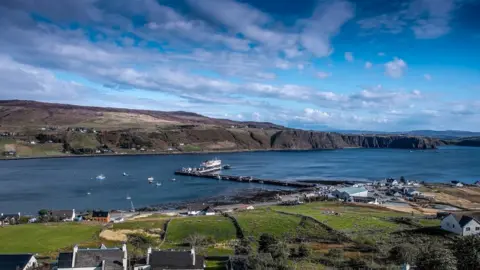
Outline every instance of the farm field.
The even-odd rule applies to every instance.
[[[168,227],[166,241],[168,244],[179,245],[185,243],[185,239],[189,236],[194,234],[198,234],[212,239],[216,242],[225,242],[236,238],[236,229],[230,219],[222,216],[201,216],[197,217],[192,217],[176,218],[171,221]]]
[[[98,237],[101,227],[97,225],[90,225],[71,223],[52,223],[42,224],[29,224],[10,226],[0,228],[0,238],[3,242],[0,246],[0,253],[37,253],[47,256],[56,253],[61,249],[67,249],[71,248],[76,244],[89,246],[93,245],[100,244]]]

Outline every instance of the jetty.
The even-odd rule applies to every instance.
[[[221,180],[225,180],[239,182],[254,183],[270,185],[284,186],[300,188],[312,188],[316,186],[315,184],[311,183],[307,183],[292,181],[287,181],[268,179],[262,179],[253,177],[237,176],[227,175],[223,175],[215,173],[203,173],[196,171],[191,171],[179,170],[174,172],[177,175],[181,175],[185,176],[198,177],[210,179]]]

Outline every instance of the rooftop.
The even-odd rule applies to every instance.
[[[30,260],[32,258],[33,254],[0,254],[0,269],[5,270],[10,270],[23,269]]]
[[[104,269],[107,270],[123,270],[123,263],[124,253],[121,248],[106,248],[102,244],[102,248],[86,249],[78,249],[76,253],[74,266],[75,268],[90,267],[100,267],[103,261],[105,262]],[[71,268],[73,260],[73,252],[64,252],[59,254],[58,261],[58,268]]]
[[[195,264],[193,264],[193,254],[189,251],[153,251],[150,255],[150,265],[152,268],[152,270],[163,269],[203,269],[204,261],[204,256],[195,255]]]
[[[338,192],[345,192],[349,194],[354,194],[367,191],[368,190],[364,187],[347,187],[343,188],[337,189]]]
[[[460,213],[452,213],[452,214],[457,221],[458,221],[460,226],[463,227],[467,224],[472,220],[474,220],[480,224],[480,212],[464,212]]]

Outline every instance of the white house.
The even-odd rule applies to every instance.
[[[57,270],[68,270],[72,269],[83,270],[93,270],[116,269],[128,270],[128,257],[126,244],[123,244],[121,248],[108,248],[103,245],[99,248],[92,248],[80,249],[75,245],[72,252],[63,252],[59,254],[57,266]]]
[[[344,188],[339,188],[332,192],[332,195],[336,197],[341,199],[346,200],[350,197],[367,197],[368,195],[368,190],[364,187],[348,187]]]
[[[32,254],[0,254],[0,269],[10,270],[8,269],[17,270],[27,270],[32,268],[33,267],[37,266],[37,261],[34,255]]]
[[[444,218],[441,222],[441,229],[452,232],[463,236],[480,234],[480,212],[472,213],[452,213]]]
[[[189,206],[187,210],[187,214],[190,216],[205,215],[215,215],[215,211],[214,210],[211,206],[202,204],[196,204],[198,205],[193,205]]]
[[[204,257],[196,254],[194,247],[190,250],[185,251],[171,250],[152,250],[152,248],[148,248],[147,252],[146,263],[145,265],[138,265],[134,267],[134,270],[140,270],[173,269],[191,269],[196,270],[205,269],[206,266]]]

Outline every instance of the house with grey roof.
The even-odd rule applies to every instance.
[[[351,197],[367,197],[368,195],[368,191],[365,187],[361,186],[363,187],[350,187],[340,188],[333,191],[332,194],[335,197],[340,199],[347,200]]]
[[[49,211],[49,214],[50,218],[60,221],[72,221],[74,220],[76,216],[75,209],[70,209],[72,210],[55,210]]]
[[[205,262],[204,257],[196,254],[194,247],[190,250],[183,251],[173,250],[152,250],[152,248],[148,248],[147,252],[146,263],[145,265],[138,265],[134,266],[134,270],[153,270],[176,269],[192,269],[196,270],[205,269]]]
[[[87,248],[81,249],[76,245],[74,247],[72,252],[61,252],[58,257],[57,269],[60,270],[74,269],[89,270],[128,270],[128,257],[126,244],[123,244],[121,248],[108,248],[103,245],[98,248]]]
[[[459,235],[465,236],[470,235],[480,235],[480,212],[465,212],[461,213],[451,213],[447,216],[441,221],[441,228],[444,230],[455,233]]]
[[[0,224],[1,226],[6,225],[11,225],[18,224],[19,220],[21,215],[20,212],[16,214],[8,214],[0,213]]]
[[[32,254],[0,254],[0,269],[5,270],[27,270],[37,266],[37,261],[34,255]]]

